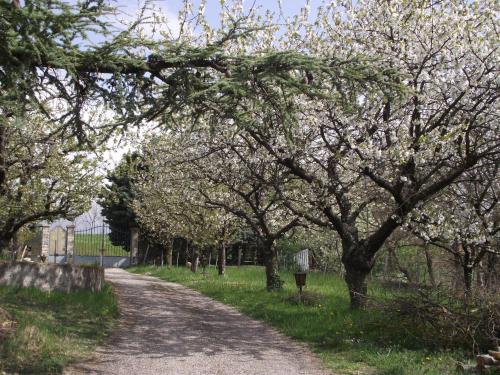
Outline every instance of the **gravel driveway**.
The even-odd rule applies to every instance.
[[[106,345],[98,348],[94,359],[89,362],[68,368],[64,374],[138,374],[142,375],[157,374],[187,375],[196,374],[218,375],[261,374],[272,375],[276,374],[291,375],[301,374],[316,375],[331,374],[322,368],[319,360],[308,351],[306,347],[287,338],[268,326],[243,315],[234,309],[178,284],[165,282],[153,277],[135,275],[119,269],[106,269],[106,279],[113,284],[119,298],[121,313],[119,328],[112,334]]]

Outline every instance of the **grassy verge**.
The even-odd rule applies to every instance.
[[[83,291],[68,294],[57,292],[48,293],[32,288],[23,289],[19,288],[0,286],[0,307],[9,313],[18,323],[16,332],[0,340],[0,371],[20,373],[49,374],[60,374],[66,364],[81,360],[88,356],[106,336],[113,324],[114,320],[118,315],[117,301],[110,287],[106,285],[102,291],[98,293]]]
[[[130,271],[159,277],[166,280],[180,283],[222,302],[237,308],[245,314],[269,323],[289,336],[309,344],[312,348],[336,374],[435,375],[456,374],[456,361],[464,360],[466,353],[455,351],[438,351],[429,349],[408,331],[403,331],[396,321],[390,320],[377,310],[363,311],[350,311],[348,307],[348,296],[344,281],[332,276],[312,273],[308,275],[307,286],[307,306],[294,303],[296,289],[292,273],[282,273],[286,288],[281,292],[270,293],[265,290],[264,271],[262,267],[228,267],[226,278],[219,278],[213,268],[207,275],[193,274],[185,268],[170,269],[148,266],[132,268]],[[390,298],[390,292],[375,286],[370,289],[370,294],[379,298]]]

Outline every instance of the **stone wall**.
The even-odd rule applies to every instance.
[[[55,290],[68,292],[80,289],[85,289],[93,291],[100,291],[104,282],[104,271],[101,267],[78,266],[65,265],[7,261],[0,261],[0,285],[7,285],[23,287],[34,287],[42,290],[49,291]]]

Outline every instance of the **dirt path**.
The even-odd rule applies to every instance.
[[[122,313],[120,325],[106,345],[98,348],[95,359],[90,362],[67,369],[64,374],[120,374],[225,375],[253,374],[280,375],[324,375],[330,372],[321,369],[320,361],[303,346],[290,340],[264,324],[251,319],[231,308],[180,285],[162,281],[156,278],[131,274],[120,269],[107,269],[105,278],[113,284],[118,294]]]

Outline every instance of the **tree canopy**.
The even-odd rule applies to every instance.
[[[246,11],[241,1],[230,2],[222,13],[219,26],[211,26],[204,16],[203,5],[196,11],[188,1],[180,14],[182,27],[178,36],[167,33],[154,40],[143,33],[144,12],[125,29],[118,30],[106,18],[113,10],[101,1],[85,1],[72,5],[59,1],[26,0],[25,4],[0,2],[0,199],[6,199],[25,184],[8,163],[17,142],[15,123],[29,129],[23,120],[34,116],[47,123],[41,141],[59,146],[53,157],[75,166],[74,174],[82,173],[88,166],[81,155],[98,151],[111,135],[124,132],[131,126],[148,126],[152,133],[142,151],[148,167],[139,172],[140,186],[135,205],[140,221],[160,239],[176,234],[201,242],[224,241],[233,220],[245,222],[266,245],[268,286],[271,290],[276,271],[274,242],[294,226],[318,226],[335,232],[342,242],[342,257],[353,308],[362,307],[366,300],[366,279],[382,246],[399,229],[436,213],[428,203],[457,191],[459,179],[486,162],[498,162],[498,40],[496,3],[453,0],[435,3],[395,0],[383,6],[374,1],[343,2],[327,1],[313,14],[307,5],[294,17],[283,22],[277,15]],[[36,218],[54,217],[49,209]],[[162,22],[153,15],[151,22]],[[46,173],[39,180],[47,182]],[[78,191],[74,185],[66,190]]]

